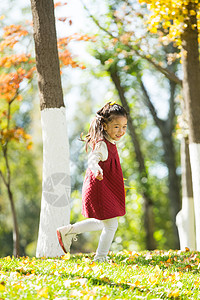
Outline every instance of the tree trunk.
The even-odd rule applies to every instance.
[[[186,246],[191,250],[196,250],[195,222],[194,208],[193,193],[192,185],[191,168],[190,164],[189,151],[188,138],[183,137],[181,141],[181,157],[182,179],[182,209],[177,215],[176,221],[179,233],[180,243],[180,249],[184,251]]]
[[[13,221],[13,254],[16,258],[16,256],[20,256],[20,249],[19,236],[19,232],[17,218],[15,207],[13,199],[13,195],[9,185],[8,184],[7,189],[11,206],[12,215]]]
[[[39,88],[42,126],[43,140],[43,183],[39,232],[36,257],[55,257],[64,254],[58,243],[56,233],[56,228],[68,224],[70,217],[70,189],[69,154],[65,109],[63,99],[57,45],[57,41],[55,25],[54,6],[53,0],[31,0],[36,58],[36,64],[38,76],[38,84]]]
[[[3,152],[3,156],[5,160],[7,177],[6,179],[0,169],[0,176],[2,179],[4,183],[7,190],[8,196],[10,202],[11,208],[12,217],[13,221],[13,255],[16,256],[20,256],[20,243],[19,228],[18,224],[17,217],[14,200],[13,198],[13,194],[11,190],[11,174],[9,162],[8,157],[8,141],[7,144],[3,147],[2,148]],[[10,104],[9,106],[9,113],[10,111]],[[9,122],[8,125],[7,130],[9,127]],[[10,115],[8,112],[8,116]]]
[[[136,157],[139,167],[138,166],[140,177],[140,181],[141,189],[140,193],[142,194],[144,201],[144,224],[146,235],[146,246],[148,250],[152,250],[156,248],[156,243],[153,235],[154,233],[154,223],[153,206],[153,202],[151,198],[150,189],[148,182],[148,174],[146,169],[145,164],[144,158],[141,150],[139,142],[133,122],[133,121],[130,114],[130,109],[127,101],[124,94],[124,91],[121,85],[120,80],[116,72],[111,72],[110,74],[114,84],[117,90],[122,104],[124,108],[125,108],[129,115],[128,120],[128,126],[131,138],[135,151]]]
[[[176,224],[176,216],[178,212],[179,212],[181,207],[180,194],[180,185],[176,171],[175,153],[173,140],[172,139],[172,134],[165,134],[163,130],[162,135],[162,137],[164,150],[164,154],[165,160],[168,170],[168,187],[169,191],[168,192],[170,203],[170,213],[172,220],[173,224],[174,240],[174,245],[175,249],[179,249],[180,247],[178,232]]]
[[[186,104],[187,118],[189,123],[189,147],[191,167],[194,198],[195,217],[196,227],[196,240],[197,250],[200,251],[200,67],[199,56],[197,20],[196,15],[188,15],[188,22],[183,34],[182,35],[182,45],[183,49],[182,54],[183,71],[184,75],[183,82],[183,91],[184,97]],[[188,7],[188,11],[192,10],[197,11],[197,3],[189,3]]]
[[[53,0],[31,0],[31,4],[33,19],[34,38],[35,44],[36,64],[38,76],[38,82],[40,97],[40,106],[41,110],[48,108],[57,108],[64,107],[62,87],[61,86],[61,81],[59,64],[57,44],[57,40],[55,24],[54,7]]]

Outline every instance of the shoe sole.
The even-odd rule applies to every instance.
[[[57,230],[57,235],[59,243],[64,252],[67,253],[67,252],[62,241],[62,238],[59,230]]]

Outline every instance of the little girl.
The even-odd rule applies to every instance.
[[[87,218],[86,220],[58,228],[57,233],[58,239],[61,246],[65,253],[69,252],[72,241],[72,239],[76,239],[76,235],[85,232],[102,230],[94,261],[102,262],[107,261],[107,256],[116,231],[118,226],[118,222],[117,217],[125,215],[125,197],[123,177],[122,171],[116,146],[116,141],[119,141],[126,131],[127,125],[127,113],[123,107],[117,104],[109,102],[102,108],[98,111],[90,126],[89,132],[86,137],[86,152],[89,145],[92,149],[89,155],[88,162],[88,167],[83,185],[82,194],[82,214]]]

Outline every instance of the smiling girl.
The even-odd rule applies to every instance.
[[[90,126],[89,131],[85,139],[87,152],[89,145],[92,149],[88,159],[88,164],[82,190],[82,214],[87,218],[86,220],[58,228],[57,233],[59,242],[65,253],[69,252],[72,240],[76,235],[84,232],[102,230],[100,237],[98,246],[94,260],[100,262],[107,261],[107,256],[116,231],[118,226],[118,222],[117,217],[125,215],[125,195],[123,177],[122,171],[116,146],[116,142],[120,140],[126,131],[127,123],[127,113],[123,107],[115,103],[110,102],[98,111]]]

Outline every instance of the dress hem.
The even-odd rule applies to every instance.
[[[127,213],[126,212],[122,214],[119,214],[110,216],[103,218],[102,218],[92,215],[89,216],[88,214],[84,214],[82,211],[82,215],[86,218],[94,218],[100,220],[105,220],[114,218],[123,216]]]

